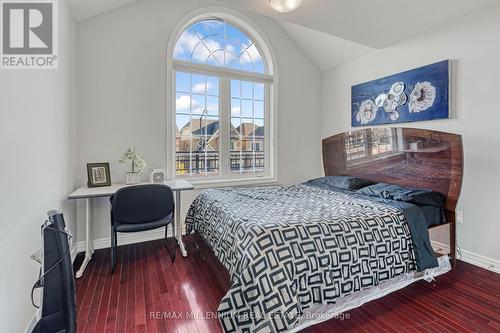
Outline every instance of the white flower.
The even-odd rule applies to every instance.
[[[362,124],[366,124],[373,121],[376,117],[378,110],[378,108],[372,100],[366,100],[362,102],[358,112],[356,115],[356,120]]]
[[[384,105],[383,105],[385,112],[390,113],[396,111],[399,105],[398,104],[395,100],[395,96],[390,94],[389,94],[387,99],[384,101]]]
[[[397,96],[398,96],[404,92],[405,88],[405,83],[403,82],[397,82],[393,84],[390,89],[390,94]]]
[[[395,112],[391,112],[389,116],[392,121],[395,121],[399,119],[400,115],[398,111],[393,111]]]
[[[423,82],[418,82],[415,86],[410,96],[409,109],[409,113],[418,113],[426,110],[430,108],[434,103],[436,96],[436,89],[428,80]]]
[[[146,163],[141,154],[140,154],[135,151],[135,147],[129,147],[125,152],[121,159],[120,158],[119,163],[126,163],[127,161],[131,161],[131,168],[132,172],[139,172],[139,173],[143,172],[146,166]]]
[[[387,100],[388,96],[388,95],[384,93],[379,95],[378,95],[375,100],[375,104],[379,107],[383,107],[384,106],[384,102]]]
[[[406,104],[408,98],[407,97],[406,93],[402,92],[404,93],[402,93],[396,97],[395,101],[398,103],[398,106],[402,106],[402,105]]]

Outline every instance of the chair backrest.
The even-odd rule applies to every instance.
[[[173,192],[169,186],[157,184],[150,184],[148,185],[141,185],[125,187],[118,190],[112,198],[112,214],[115,221],[126,224],[135,224],[151,222],[164,218],[174,212],[174,205]]]

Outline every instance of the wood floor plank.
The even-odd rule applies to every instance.
[[[489,322],[497,317],[499,312],[494,312],[486,307],[477,308],[477,305],[481,304],[479,300],[473,301],[465,299],[461,290],[458,294],[456,290],[447,285],[444,280],[437,289],[430,291],[424,291],[432,294],[433,301],[432,305],[436,310],[436,312],[444,313],[452,313],[456,323],[467,323],[467,326],[477,329],[487,326]],[[408,289],[401,291],[401,294],[406,296],[410,299],[413,299],[420,301],[424,292],[423,290],[418,291],[414,289]]]
[[[136,258],[137,250],[137,245],[133,244],[131,247],[129,257],[129,264],[128,279],[124,282],[127,287],[126,315],[125,316],[126,322],[124,330],[121,332],[134,333],[135,331],[135,299],[136,277],[137,270],[136,268],[137,256]]]
[[[86,304],[90,301],[93,294],[93,289],[89,285],[93,275],[93,271],[97,265],[96,264],[96,255],[94,255],[93,260],[90,261],[85,271],[84,276],[79,279],[76,284],[75,287],[77,295],[78,306],[77,311],[77,317],[81,320],[85,320],[86,316],[83,312],[88,308]],[[76,263],[80,260],[75,260]]]
[[[116,332],[116,324],[118,312],[118,307],[120,296],[120,281],[123,269],[123,257],[124,248],[119,248],[117,252],[118,254],[117,262],[116,271],[112,278],[111,292],[108,311],[105,324],[104,331],[106,333],[112,333]]]
[[[229,275],[204,241],[196,234],[184,238],[189,254],[188,258],[183,258],[177,248],[175,263],[171,262],[163,240],[119,247],[117,264],[114,275],[109,271],[109,249],[96,251],[82,278],[76,281],[78,324],[78,333],[123,333],[149,332],[154,333],[191,333],[222,332],[222,327],[216,318],[199,318],[205,313],[216,315],[218,305],[230,286]],[[500,275],[459,261],[457,268],[429,283],[422,281],[380,299],[348,311],[344,319],[334,318],[302,330],[311,333],[348,332],[380,333],[385,332],[411,333],[415,332],[440,333],[471,332],[500,332]],[[83,260],[81,253],[75,262],[75,267]]]
[[[122,263],[121,272],[119,279],[119,291],[117,305],[117,310],[115,328],[115,332],[125,332],[126,324],[127,307],[128,291],[128,287],[126,283],[129,269],[130,265],[131,255],[131,247],[124,247],[119,249],[124,251],[121,252],[121,259]]]
[[[163,310],[161,295],[160,283],[165,280],[160,279],[158,273],[160,260],[166,260],[165,256],[160,256],[161,252],[161,248],[157,243],[156,246],[153,242],[151,249],[152,253],[151,259],[152,257],[151,265],[148,265],[149,269],[149,274],[151,286],[151,292],[150,296],[152,300],[151,308],[147,310],[149,311],[147,315],[149,320],[156,321],[157,329],[157,333],[167,333],[166,321],[159,319],[150,316],[150,314]]]
[[[113,279],[116,277],[114,276],[111,278],[105,276],[110,274],[110,270],[109,265],[107,270],[103,271],[103,275],[101,278],[103,281],[102,292],[100,301],[98,306],[95,331],[104,332],[107,320],[108,312],[113,310],[111,304],[112,300],[111,296]],[[110,258],[108,255],[106,262],[110,260]],[[118,270],[115,275],[119,275]]]
[[[136,248],[138,256],[136,264],[135,274],[136,278],[135,293],[136,300],[135,301],[135,327],[136,333],[143,333],[147,331],[146,322],[146,318],[145,283],[144,279],[145,259],[145,249],[147,245],[143,245]]]
[[[103,261],[102,257],[105,253],[94,253],[93,260],[94,260],[93,267],[88,283],[86,287],[86,294],[80,312],[79,310],[80,325],[83,325],[84,331],[87,326],[91,323],[93,318],[89,318],[89,314],[91,309],[95,294],[98,281],[99,272],[102,266]]]

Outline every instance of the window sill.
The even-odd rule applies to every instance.
[[[189,178],[184,178],[188,181],[197,189],[204,189],[226,187],[248,186],[261,185],[269,186],[276,185],[281,185],[276,178],[272,177],[251,177],[253,178],[237,179],[233,179],[219,180],[221,179],[213,180],[194,180],[190,181]],[[181,177],[177,179],[182,179]]]

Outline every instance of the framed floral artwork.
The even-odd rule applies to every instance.
[[[351,125],[353,127],[423,121],[449,118],[449,106],[450,60],[440,62],[418,68],[357,85],[352,86]]]
[[[88,163],[87,166],[88,183],[87,184],[88,187],[97,187],[110,186],[111,184],[110,170],[109,163]]]

